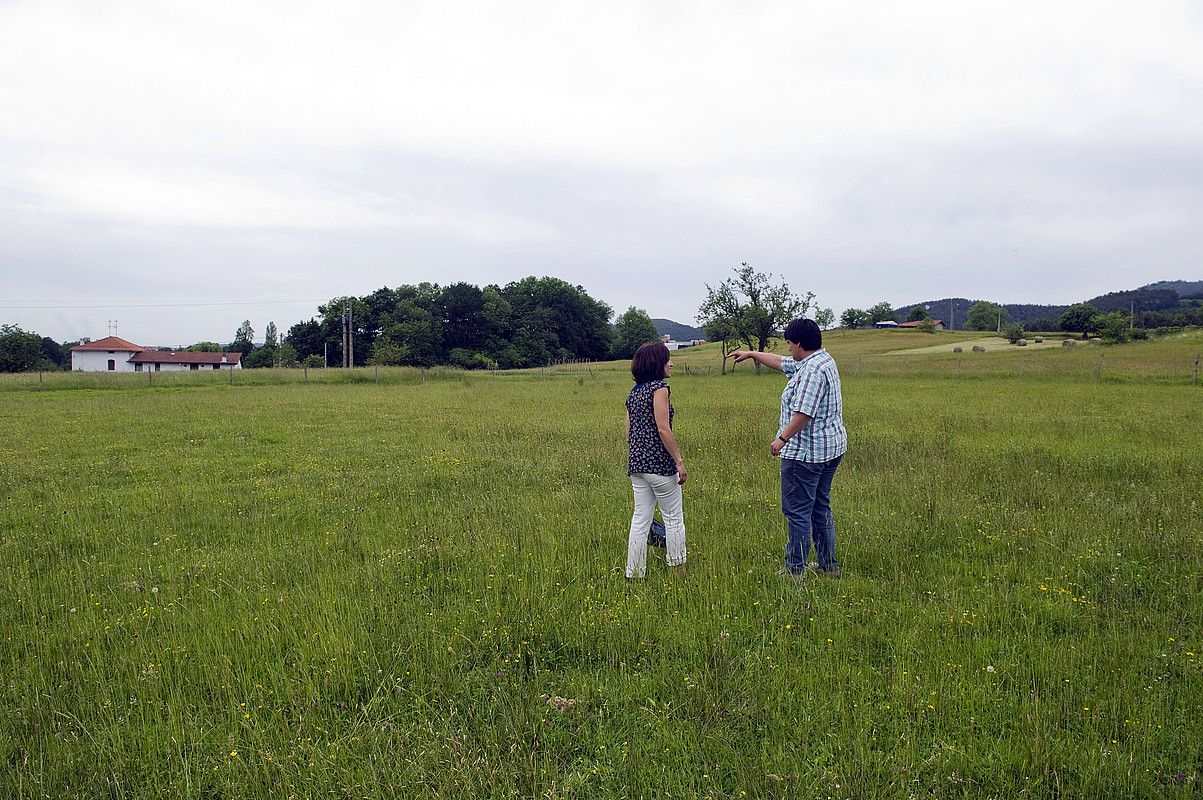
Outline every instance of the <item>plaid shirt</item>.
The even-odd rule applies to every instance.
[[[781,398],[779,436],[796,413],[805,413],[812,420],[781,449],[780,457],[811,463],[828,462],[847,451],[847,436],[842,417],[842,401],[839,375],[835,361],[825,349],[821,349],[798,362],[788,355],[782,358],[781,371],[790,376]]]

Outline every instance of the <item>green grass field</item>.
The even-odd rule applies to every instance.
[[[1203,341],[1199,332],[1111,348],[891,356],[941,340],[910,332],[864,331],[827,336],[842,371],[851,448],[834,485],[842,579],[790,583],[774,577],[784,542],[776,461],[768,456],[783,379],[742,366],[722,376],[714,346],[674,354],[675,427],[691,473],[685,493],[690,568],[679,578],[653,558],[645,582],[622,578],[630,506],[621,408],[630,382],[623,365],[571,365],[512,374],[401,370],[251,371],[230,375],[23,375],[0,378],[0,798],[453,797],[1196,797],[1203,793],[1203,389],[1190,375]]]

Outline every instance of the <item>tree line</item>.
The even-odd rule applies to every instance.
[[[611,306],[590,296],[585,289],[557,278],[531,276],[503,285],[476,286],[462,281],[443,287],[430,282],[379,289],[365,296],[335,298],[318,307],[316,316],[291,326],[282,337],[270,324],[261,346],[255,347],[249,320],[240,326],[230,347],[244,354],[244,367],[341,364],[344,360],[344,313],[349,304],[351,352],[354,366],[385,365],[425,367],[451,365],[467,369],[535,367],[570,360],[596,360],[609,358],[623,330],[610,327]],[[646,312],[638,312],[651,332],[643,331],[650,339],[656,335]]]
[[[461,282],[442,287],[429,282],[380,289],[361,297],[338,297],[318,307],[316,316],[295,324],[281,335],[274,322],[266,326],[262,344],[255,344],[255,332],[249,319],[239,326],[230,343],[197,342],[185,350],[242,352],[244,368],[342,364],[344,306],[350,303],[352,350],[355,365],[455,366],[467,369],[536,367],[564,361],[630,357],[639,344],[658,337],[647,311],[630,307],[611,327],[612,307],[588,294],[584,288],[557,278],[532,276],[504,285],[477,286]],[[7,324],[0,331],[0,371],[70,369],[70,348],[79,341],[61,344]]]

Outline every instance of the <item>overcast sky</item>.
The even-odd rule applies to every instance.
[[[1203,279],[1203,3],[1165,0],[848,2],[524,2],[229,2],[0,0],[0,320],[61,340],[104,336],[115,318],[119,335],[145,345],[231,340],[242,319],[286,329],[332,297],[423,281],[504,284],[528,275],[552,275],[580,285],[620,313],[631,305],[690,324],[706,291],[745,260],[834,309],[958,296],[999,301],[1068,303],[1162,279]]]

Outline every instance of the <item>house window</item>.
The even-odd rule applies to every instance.
[[[160,363],[155,363],[154,366],[154,370],[156,371],[160,371]]]
[[[199,365],[197,364],[192,364],[189,369],[194,371],[199,369]]]
[[[144,366],[140,363],[136,363],[138,364],[135,364],[135,371],[139,371],[138,372],[142,371],[143,367]]]
[[[108,359],[107,364],[107,369],[110,371],[115,371],[115,359]]]
[[[212,367],[213,370],[218,370],[220,367],[220,365],[218,364],[213,364]]]

